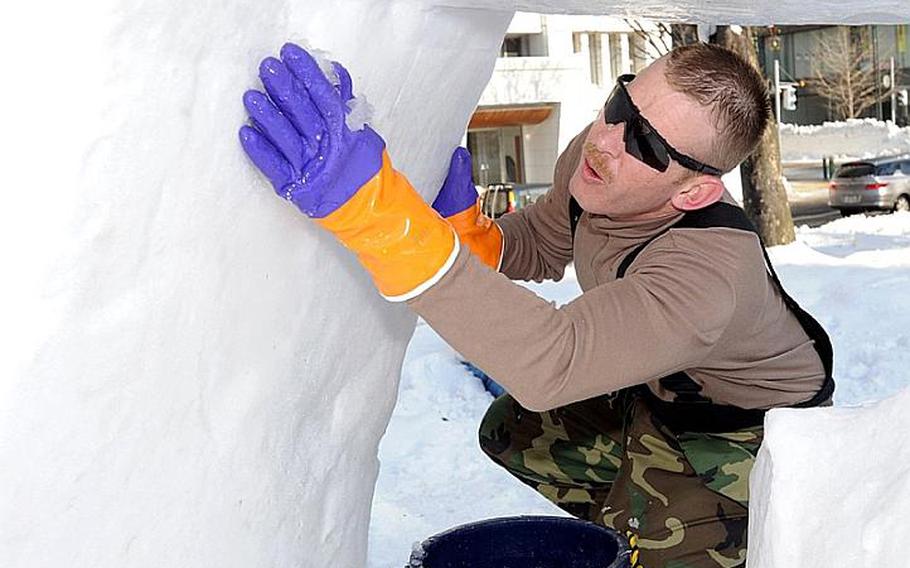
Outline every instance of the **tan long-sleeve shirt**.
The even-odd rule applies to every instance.
[[[568,182],[580,156],[582,132],[558,159],[553,188],[541,201],[497,221],[504,233],[504,253],[500,274],[488,268],[463,247],[451,270],[436,284],[408,304],[452,346],[505,387],[524,406],[532,410],[545,410],[646,382],[659,397],[672,401],[673,395],[662,390],[657,379],[683,370],[703,388],[701,394],[718,403],[756,409],[790,405],[810,399],[821,387],[825,372],[811,341],[787,307],[766,270],[758,238],[749,232],[726,228],[674,229],[657,238],[634,260],[623,279],[616,279],[617,266],[636,246],[680,219],[681,215],[657,221],[621,222],[586,213],[581,217],[573,243],[568,215]],[[561,279],[566,265],[573,260],[583,295],[559,308],[510,280]]]

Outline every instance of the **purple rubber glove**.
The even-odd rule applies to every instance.
[[[471,155],[465,147],[457,147],[451,158],[448,174],[432,206],[442,216],[446,218],[462,212],[475,204],[479,196],[472,180],[472,168]]]
[[[353,96],[350,75],[339,63],[332,63],[340,83],[336,88],[325,76],[312,56],[299,46],[289,43],[282,47],[279,59],[268,57],[260,63],[259,74],[267,94],[252,89],[244,94],[243,101],[253,126],[243,126],[239,133],[241,144],[252,161],[272,183],[276,193],[295,204],[306,215],[317,218],[325,217],[340,207],[380,170],[385,145],[381,137],[368,126],[353,132],[346,126],[345,117],[349,110],[347,103]]]

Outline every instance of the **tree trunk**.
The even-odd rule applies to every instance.
[[[672,46],[676,47],[698,42],[697,26],[692,24],[671,24],[671,32]]]
[[[757,229],[766,246],[786,244],[795,240],[793,221],[785,188],[783,184],[780,159],[779,136],[776,118],[772,116],[759,145],[753,154],[742,163],[741,170],[743,190],[744,210]],[[761,72],[751,30],[743,27],[742,33],[736,34],[727,26],[718,26],[715,42],[736,52],[748,61]]]

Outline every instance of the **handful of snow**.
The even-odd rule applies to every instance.
[[[350,112],[346,115],[346,125],[352,131],[361,130],[372,118],[374,111],[373,107],[367,100],[365,96],[356,96],[347,102],[348,107]],[[324,50],[312,47],[305,42],[299,42],[313,57],[326,77],[333,85],[338,86],[340,81],[332,65],[332,59],[328,53]],[[357,90],[355,81],[354,92]]]

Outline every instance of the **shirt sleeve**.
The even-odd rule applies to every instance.
[[[580,158],[582,145],[587,134],[587,128],[577,135],[558,159],[554,171],[552,188],[545,196],[533,204],[505,216],[496,221],[503,233],[503,259],[499,271],[513,279],[542,281],[546,279],[559,280],[563,277],[565,266],[573,259],[573,246],[568,207],[570,195],[568,185]]]
[[[558,307],[483,265],[472,255],[462,250],[450,271],[434,286],[408,304],[454,348],[501,384],[527,409],[542,411],[647,382],[696,365],[706,357],[721,336],[734,311],[734,288],[715,258],[673,246],[671,233],[652,243],[638,258],[624,278],[595,287],[565,306]]]

